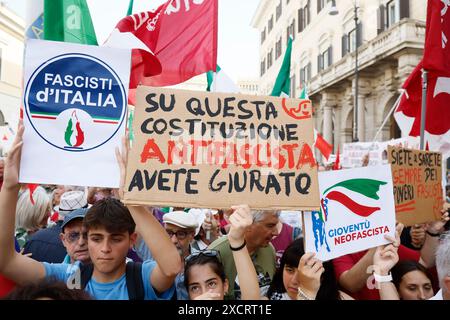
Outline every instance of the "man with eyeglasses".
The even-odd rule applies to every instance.
[[[87,245],[87,233],[83,225],[83,220],[85,216],[88,209],[86,208],[82,208],[75,210],[66,216],[61,226],[62,232],[60,235],[60,238],[63,244],[67,251],[67,255],[62,263],[67,263],[72,264],[78,261],[82,262],[83,264],[87,264],[91,263]]]
[[[66,246],[62,243],[60,235],[62,231],[61,227],[64,221],[64,218],[77,209],[89,207],[88,205],[85,192],[80,190],[69,190],[61,195],[60,203],[58,207],[58,220],[54,226],[40,230],[31,236],[24,247],[24,254],[31,253],[31,257],[35,260],[42,262],[55,263],[61,263],[67,255]]]
[[[198,225],[198,223],[195,217],[192,213],[181,211],[174,211],[165,214],[163,217],[164,227],[172,242],[176,247],[183,261],[191,254],[197,251],[191,245],[195,235],[195,230]],[[183,269],[177,276],[175,280],[176,292],[177,300],[188,300],[189,298],[184,282],[184,276]]]

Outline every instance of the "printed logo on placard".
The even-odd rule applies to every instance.
[[[92,150],[102,145],[111,139],[119,129],[125,117],[127,101],[125,88],[119,77],[112,68],[98,58],[86,54],[72,53],[58,56],[43,63],[32,75],[27,83],[24,98],[24,103],[26,115],[36,133],[45,141],[55,147],[66,151],[77,152]]]
[[[303,120],[308,119],[312,117],[312,105],[310,100],[304,100],[300,102],[297,106],[291,107],[287,105],[287,99],[283,97],[282,102],[282,106],[285,112],[292,118],[298,120]]]
[[[331,200],[340,203],[343,207],[340,212],[351,213],[362,218],[367,218],[376,212],[380,210],[379,206],[368,205],[362,204],[372,200],[376,202],[380,199],[378,194],[380,187],[387,184],[387,182],[370,179],[350,179],[336,184],[325,190],[320,201],[320,211],[312,211],[312,230],[315,241],[315,248],[318,253],[324,245],[328,252],[331,252],[328,242],[328,238],[334,239],[334,245],[338,245],[347,242],[389,232],[388,226],[384,227],[371,228],[370,222],[366,219],[358,223],[333,229],[327,231],[325,225],[329,215],[329,203]],[[358,196],[358,200],[352,198]]]

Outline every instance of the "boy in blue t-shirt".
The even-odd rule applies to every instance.
[[[143,206],[131,206],[127,208],[118,199],[108,198],[98,202],[88,210],[84,222],[88,244],[88,250],[93,266],[92,275],[84,288],[93,298],[100,299],[129,300],[129,296],[126,282],[126,258],[128,251],[134,244],[136,240],[135,228],[137,223],[144,240],[153,254],[154,262],[146,261],[142,264],[142,277],[144,293],[144,299],[170,299],[174,291],[173,282],[181,267],[181,259],[176,248],[171,241],[160,223]],[[14,251],[14,243],[11,239],[14,232],[16,203],[20,186],[18,181],[20,162],[20,154],[24,128],[21,122],[16,138],[8,156],[5,167],[4,182],[0,195],[0,220],[2,224],[0,231],[0,272],[19,285],[37,281],[47,277],[53,277],[66,282],[69,287],[77,288],[81,285],[80,281],[79,262],[73,265],[41,263]],[[124,165],[122,157],[118,162],[124,176]]]

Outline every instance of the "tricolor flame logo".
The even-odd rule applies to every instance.
[[[72,113],[66,128],[65,135],[65,141],[69,147],[78,147],[82,145],[84,141],[84,133],[82,129],[81,130],[80,122],[76,114],[76,113],[75,109]],[[74,122],[75,124],[75,131],[74,128]]]
[[[327,221],[328,213],[328,209],[327,205],[330,200],[337,201],[347,208],[353,213],[362,217],[368,217],[381,208],[379,207],[368,206],[358,203],[342,192],[331,189],[339,187],[355,192],[372,199],[379,200],[378,192],[379,192],[381,186],[387,184],[386,182],[370,179],[350,179],[336,184],[325,190],[323,199],[321,199],[321,206],[320,215],[323,222]]]
[[[388,184],[386,182],[370,179],[350,179],[336,184],[325,190],[320,203],[320,212],[312,212],[312,229],[315,241],[314,241],[316,252],[318,252],[324,246],[329,253],[331,251],[327,241],[325,223],[328,219],[328,205],[331,200],[338,202],[344,206],[353,213],[361,217],[368,217],[380,209],[380,207],[368,206],[358,203],[342,192],[334,189],[340,187],[375,200],[379,200],[378,192],[380,191],[380,186]]]

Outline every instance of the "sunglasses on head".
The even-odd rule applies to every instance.
[[[193,253],[187,257],[185,259],[185,263],[187,263],[203,255],[203,256],[210,257],[217,257],[217,258],[220,262],[220,252],[216,250],[204,250],[202,251],[198,251]]]

